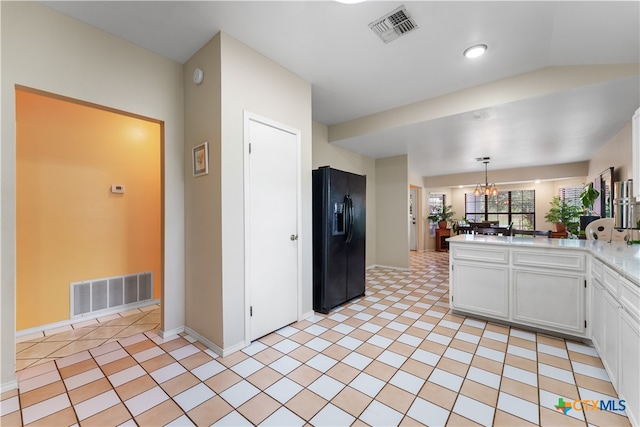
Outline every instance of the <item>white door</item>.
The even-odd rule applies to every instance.
[[[417,205],[418,201],[417,192],[417,188],[410,188],[410,203],[409,207],[410,212],[409,225],[410,234],[409,238],[410,244],[410,250],[417,250]]]
[[[248,171],[246,231],[247,253],[247,286],[249,309],[249,338],[253,340],[276,330],[297,320],[298,306],[298,233],[299,157],[298,152],[299,134],[278,128],[254,117],[248,117],[246,138],[249,144]]]

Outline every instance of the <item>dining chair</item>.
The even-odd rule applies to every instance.
[[[599,240],[609,242],[612,240],[612,233],[614,228],[615,222],[613,218],[603,218],[593,221],[586,226],[585,230],[586,240]]]

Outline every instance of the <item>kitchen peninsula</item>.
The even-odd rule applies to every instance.
[[[480,235],[460,235],[448,239],[450,250],[450,305],[453,312],[460,313],[586,341],[592,341],[619,396],[627,402],[627,413],[633,425],[640,423],[640,245],[628,245],[623,242],[610,243],[594,240],[524,238]]]

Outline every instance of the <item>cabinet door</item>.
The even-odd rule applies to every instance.
[[[603,324],[604,324],[602,353],[601,354],[603,363],[610,377],[612,383],[616,389],[618,389],[619,367],[619,327],[620,307],[618,303],[608,292],[604,291],[603,294]]]
[[[521,269],[513,268],[513,308],[512,319],[520,323],[561,332],[582,335],[585,330],[584,322],[585,288],[584,276],[577,274],[563,273],[559,271],[531,269]]]
[[[592,280],[591,285],[591,313],[590,322],[588,326],[591,331],[591,338],[596,349],[602,355],[604,342],[603,338],[604,330],[604,291],[600,282],[596,280]]]
[[[472,313],[506,319],[509,315],[508,280],[508,266],[502,265],[478,263],[458,261],[452,264],[452,272],[451,289],[452,295],[451,304],[452,308]]]
[[[632,121],[632,154],[633,158],[632,163],[633,172],[634,190],[635,197],[640,201],[640,109],[638,109],[633,116]]]
[[[640,325],[638,321],[632,317],[624,310],[620,310],[620,374],[618,391],[621,399],[625,399],[627,406],[627,414],[633,419],[631,424],[636,425],[640,420]]]

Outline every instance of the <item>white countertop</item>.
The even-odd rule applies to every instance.
[[[450,244],[461,243],[472,243],[539,248],[584,250],[590,253],[628,279],[640,286],[640,245],[628,245],[624,242],[613,242],[609,243],[596,240],[562,239],[512,237],[463,234],[446,239]]]

